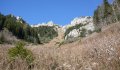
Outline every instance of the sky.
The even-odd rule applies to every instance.
[[[86,16],[93,16],[93,13],[94,11],[97,7],[99,5],[102,3],[102,0],[0,0],[0,12],[5,15],[12,14],[16,16],[21,16],[25,21],[31,25],[34,24],[36,24],[44,22],[52,21],[57,24],[61,25],[65,25],[70,23],[75,17]]]

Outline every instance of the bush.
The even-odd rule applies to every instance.
[[[3,33],[1,33],[0,36],[0,44],[3,44],[5,40],[4,35],[3,37]]]
[[[28,50],[25,48],[24,47],[25,44],[22,42],[18,42],[16,45],[16,47],[14,47],[10,49],[9,48],[8,54],[11,60],[13,60],[17,58],[15,57],[19,57],[24,60],[25,59],[28,64],[31,64],[33,61],[34,60],[32,52],[29,50]]]
[[[86,32],[87,30],[83,28],[81,31],[80,37],[85,37],[86,36]]]
[[[15,36],[12,36],[14,35],[5,28],[0,32],[0,44],[6,43],[11,44],[17,42],[17,40]]]
[[[41,43],[47,43],[55,37],[59,36],[58,35],[58,33],[59,32],[55,31],[54,26],[40,26],[38,27],[34,27],[34,28],[37,32],[38,33],[38,37]]]
[[[51,40],[50,37],[39,37],[39,38],[42,44],[43,43],[47,43]]]
[[[93,32],[94,31],[88,30],[88,34],[92,34]]]
[[[98,33],[101,32],[101,28],[98,28],[94,31]]]
[[[65,40],[60,42],[59,45],[59,47],[64,44],[67,44],[72,43],[81,39],[78,37],[74,37],[76,38],[69,38]]]
[[[61,45],[65,44],[65,41],[61,41],[58,46],[60,47]]]

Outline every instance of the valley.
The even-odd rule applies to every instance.
[[[32,51],[34,55],[35,59],[33,63],[34,65],[34,66],[33,70],[45,70],[54,69],[54,68],[58,70],[64,70],[62,69],[69,70],[92,70],[90,69],[97,70],[115,70],[119,70],[119,62],[120,58],[119,54],[120,44],[120,25],[119,23],[115,23],[106,27],[102,32],[98,33],[94,33],[88,37],[82,39],[74,42],[72,43],[64,44],[59,47],[58,48],[56,44],[55,46],[55,41],[57,41],[61,39],[61,34],[59,35],[60,37],[57,37],[47,44],[43,45],[26,45],[25,47]],[[3,56],[7,55],[7,51],[10,46],[13,46],[11,45],[1,45],[1,55],[0,55],[3,62],[6,61],[6,58]],[[19,64],[21,68],[21,66],[23,67],[20,69],[17,69],[15,66],[15,69],[20,70],[25,70],[23,69],[27,67],[26,66],[22,66],[24,64],[25,65],[25,63],[20,64],[20,62],[19,60],[15,60],[19,62],[18,63],[14,62],[18,65]],[[18,68],[19,68],[19,66],[17,66]],[[5,59],[3,59],[4,57]],[[2,51],[3,50],[5,51]],[[1,63],[2,65],[2,62]],[[9,69],[9,66],[8,67]],[[118,67],[115,67],[116,66]]]
[[[110,4],[107,0],[103,0],[103,3],[96,8],[93,14],[95,15],[91,16],[87,16],[75,17],[70,23],[63,26],[57,24],[52,21],[49,21],[45,23],[40,23],[35,25],[31,25],[25,21],[22,17],[11,15],[13,14],[5,15],[4,15],[0,13],[0,70],[120,70],[120,2],[119,0],[115,0],[111,3]]]

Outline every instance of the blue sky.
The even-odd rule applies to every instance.
[[[60,25],[64,25],[70,23],[73,18],[83,16],[93,16],[93,13],[94,11],[97,7],[99,5],[102,3],[102,0],[0,0],[0,12],[5,15],[10,14],[12,14],[16,16],[20,16],[26,21],[30,24],[35,24],[45,22],[51,21],[51,20],[55,23]]]

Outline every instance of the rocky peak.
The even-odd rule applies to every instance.
[[[78,28],[74,28],[71,30],[70,31],[65,37],[66,39],[70,37],[71,39],[71,37],[75,38],[73,37],[78,37],[82,34],[81,33],[83,34],[83,30],[86,37],[89,33],[90,30],[91,32],[94,31],[93,18],[94,17],[88,16],[84,16],[86,17],[81,16],[83,17],[77,17],[72,20],[70,24],[63,26],[56,25],[53,21],[50,21],[46,23],[40,23],[36,25],[30,25],[33,27],[46,26],[53,26],[56,31],[62,30],[64,33],[68,30],[66,29],[69,29],[71,27],[76,27]]]
[[[77,17],[73,19],[69,25],[63,26],[63,27],[65,34],[65,39],[78,37],[81,36],[88,36],[91,32],[95,31],[94,30],[93,17],[87,16],[83,17]],[[69,30],[69,28],[70,28],[70,29]],[[67,34],[66,35],[66,33],[67,33]]]
[[[44,23],[45,22],[34,25],[30,25],[33,27],[46,26],[59,26],[52,21],[48,21],[50,22]]]
[[[23,19],[19,16],[17,16],[16,19],[18,20]]]
[[[71,21],[71,25],[73,25],[74,27],[74,25],[82,23],[83,24],[87,24],[85,23],[90,22],[94,19],[92,17],[88,16],[84,17],[77,17],[72,20],[74,21]]]
[[[81,16],[83,17],[77,17],[72,20],[70,24],[63,26],[64,31],[66,31],[66,29],[68,29],[70,27],[74,26],[78,24],[85,24],[83,25],[87,24],[86,25],[88,24],[87,28],[89,26],[92,26],[93,22],[93,17],[89,16],[84,16],[86,17]],[[90,25],[89,24],[90,22]],[[90,28],[89,27],[89,29],[90,29]]]
[[[25,21],[21,18],[23,17],[17,16],[16,19],[16,21],[21,23],[25,23]]]

